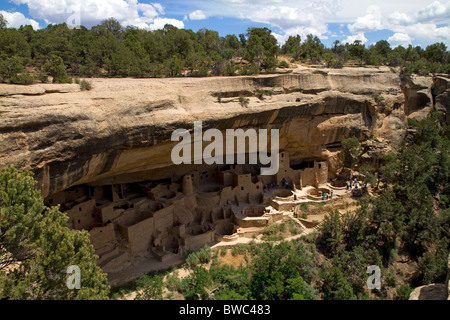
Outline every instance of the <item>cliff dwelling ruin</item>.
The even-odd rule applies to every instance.
[[[304,161],[300,166],[290,166],[289,153],[283,152],[280,155],[280,170],[275,176],[253,175],[245,165],[232,165],[212,166],[203,171],[195,170],[181,177],[157,181],[145,181],[133,183],[96,186],[86,185],[75,186],[47,197],[45,201],[48,206],[61,205],[61,209],[69,216],[69,228],[89,230],[91,241],[99,258],[98,263],[106,273],[116,273],[132,265],[134,259],[150,257],[159,262],[163,262],[175,256],[181,257],[188,252],[198,250],[205,245],[236,240],[239,236],[238,229],[261,228],[283,219],[284,213],[292,211],[295,206],[304,201],[311,201],[302,189],[306,187],[311,191],[328,183],[328,168],[325,160]]]

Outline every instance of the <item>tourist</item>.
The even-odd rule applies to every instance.
[[[333,197],[333,190],[331,190],[331,200]]]
[[[298,200],[297,199],[297,195],[295,193],[294,195],[294,201]]]

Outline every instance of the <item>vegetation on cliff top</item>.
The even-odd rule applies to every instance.
[[[29,84],[37,81],[46,82],[51,75],[53,82],[72,83],[72,77],[160,77],[224,75],[224,76],[257,74],[261,72],[272,72],[278,66],[286,68],[290,65],[285,61],[278,62],[278,55],[288,56],[291,62],[321,63],[331,68],[341,68],[348,63],[359,66],[370,65],[384,65],[401,68],[404,74],[450,73],[450,54],[443,42],[428,46],[424,49],[418,46],[405,48],[401,46],[391,48],[388,42],[383,40],[367,48],[359,41],[343,44],[336,41],[332,48],[326,48],[317,36],[309,35],[303,40],[299,35],[290,37],[284,45],[280,46],[269,28],[249,28],[246,34],[219,36],[218,32],[205,29],[195,32],[167,25],[161,30],[149,31],[132,27],[123,27],[113,17],[90,29],[83,27],[73,29],[64,24],[55,25],[49,24],[46,29],[35,30],[30,26],[23,26],[18,29],[6,28],[6,23],[0,23],[0,82],[22,84]]]

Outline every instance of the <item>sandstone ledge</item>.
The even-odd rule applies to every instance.
[[[230,128],[280,128],[280,148],[290,153],[293,161],[304,159],[320,159],[328,161],[330,171],[336,170],[337,162],[335,155],[341,140],[349,136],[382,138],[394,145],[401,141],[406,131],[406,121],[409,116],[424,116],[432,105],[430,77],[418,77],[407,83],[387,68],[360,68],[326,69],[300,68],[289,74],[231,77],[152,79],[91,79],[92,91],[80,91],[78,85],[42,85],[22,86],[0,85],[0,168],[10,164],[19,169],[29,169],[35,172],[44,196],[63,190],[71,186],[84,183],[99,184],[129,182],[149,178],[170,178],[175,170],[169,156],[174,143],[170,141],[171,132],[179,128],[192,129],[194,120],[203,120],[204,130],[214,127],[223,130]],[[260,89],[273,91],[273,95],[258,99],[255,94]],[[249,105],[242,105],[239,101],[240,94],[249,97]],[[374,99],[374,94],[383,96],[384,102],[377,104]],[[224,97],[224,101],[219,101],[218,95]]]

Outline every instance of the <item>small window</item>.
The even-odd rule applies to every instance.
[[[282,155],[282,158],[284,158],[284,153],[280,154]]]
[[[81,220],[78,220],[78,224],[82,223],[81,222]]]
[[[244,190],[244,187],[241,187],[241,190]]]
[[[257,189],[259,189],[259,185],[257,185]]]
[[[321,169],[321,164],[319,164],[319,169]]]
[[[79,209],[80,213],[82,210],[82,208],[80,206]]]

